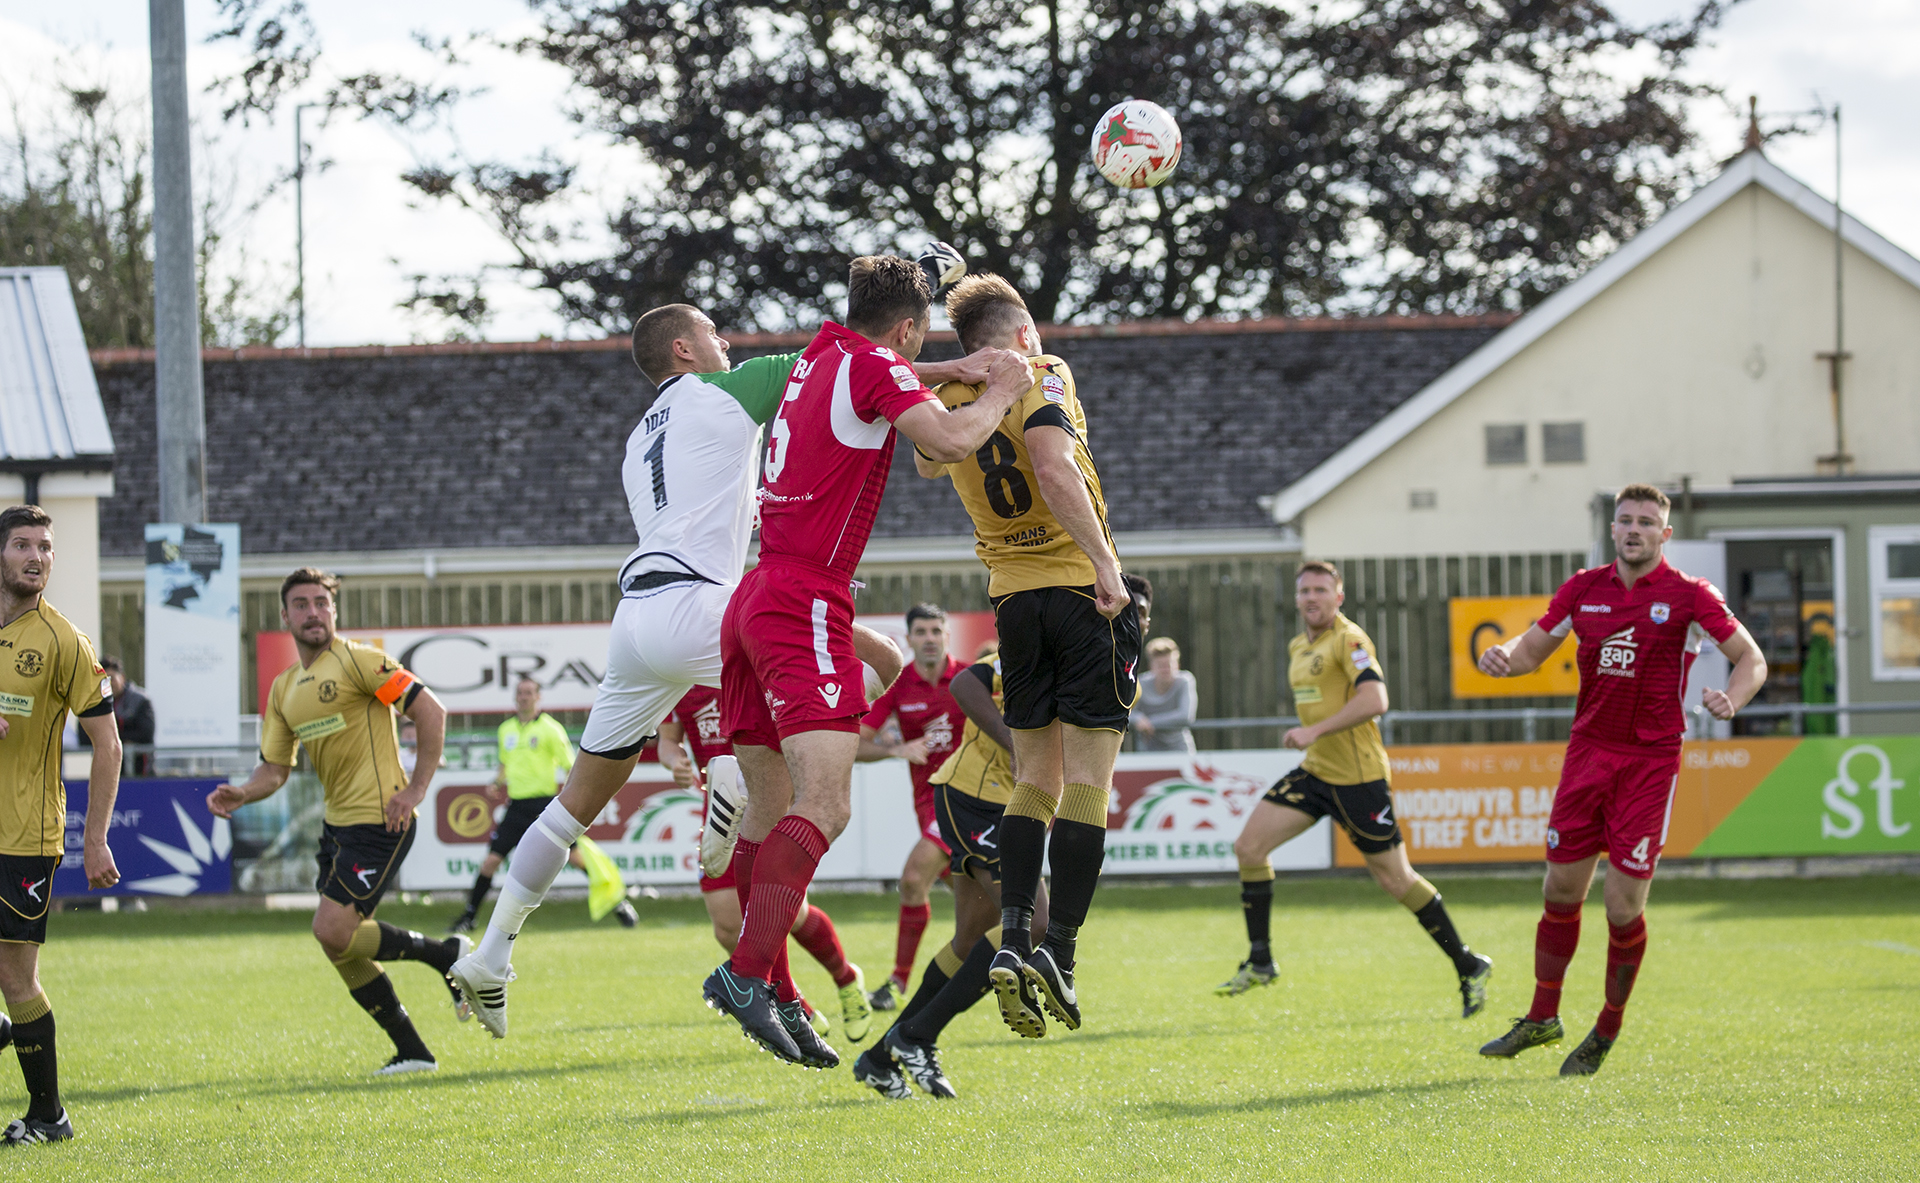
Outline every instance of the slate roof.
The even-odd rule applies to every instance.
[[[95,384],[68,277],[63,269],[55,267],[0,267],[0,468],[17,471],[112,470],[114,444]]]
[[[249,554],[518,546],[625,545],[633,540],[619,474],[626,438],[653,395],[618,342],[322,350],[207,351],[205,368],[209,520],[239,522]],[[1075,374],[1116,531],[1271,527],[1255,499],[1291,484],[1494,334],[1509,317],[1159,324],[1042,330],[1049,349],[1066,359]],[[152,356],[134,351],[99,351],[93,361],[117,448],[115,496],[101,504],[101,548],[108,555],[137,555],[156,504]],[[906,449],[898,450],[876,537],[938,537],[967,533],[966,517],[948,484],[919,479]],[[734,337],[733,360],[801,347],[804,337]],[[926,357],[954,356],[957,346],[935,340]]]

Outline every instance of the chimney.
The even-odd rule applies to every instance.
[[[1746,134],[1744,148],[1748,151],[1757,151],[1761,149],[1763,144],[1763,138],[1758,124],[1757,111],[1757,96],[1749,95],[1749,124]]]

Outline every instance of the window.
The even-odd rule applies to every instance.
[[[1547,463],[1579,464],[1585,462],[1584,447],[1584,424],[1580,422],[1546,423],[1542,425],[1543,460]]]
[[[1873,660],[1875,680],[1920,680],[1920,525],[1872,527],[1869,531]]]
[[[1430,489],[1416,489],[1409,492],[1409,509],[1414,510],[1429,510],[1437,508],[1437,491]]]
[[[1486,464],[1491,465],[1522,465],[1527,462],[1526,429],[1524,424],[1490,424],[1485,426],[1486,450]]]

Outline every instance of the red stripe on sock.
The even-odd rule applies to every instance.
[[[1624,1008],[1632,992],[1646,950],[1646,927],[1643,915],[1623,926],[1611,926],[1605,983],[1606,1002],[1596,1022],[1596,1033],[1607,1039],[1616,1039],[1622,1023]]]
[[[1531,1021],[1542,1022],[1558,1014],[1565,972],[1578,947],[1581,903],[1563,904],[1547,901],[1536,930],[1535,967],[1536,989],[1527,1017]]]
[[[794,937],[829,973],[837,987],[843,987],[851,983],[855,976],[845,957],[845,953],[832,920],[824,911],[816,906],[808,905],[799,923],[791,932]]]
[[[930,923],[931,911],[930,904],[904,905],[900,907],[896,946],[896,957],[892,977],[903,984],[911,980],[912,971],[924,933]]]
[[[736,974],[773,981],[775,966],[785,958],[787,937],[799,913],[807,889],[827,844],[819,830],[804,819],[788,814],[762,844],[751,865],[754,879],[745,912],[742,937],[730,963]]]

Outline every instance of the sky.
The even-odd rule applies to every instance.
[[[505,52],[479,58],[489,91],[462,105],[450,125],[415,134],[341,117],[319,127],[310,112],[307,127],[312,159],[325,167],[306,178],[307,344],[321,346],[439,340],[445,333],[438,321],[413,317],[396,306],[411,289],[409,275],[455,273],[509,262],[509,251],[481,219],[444,205],[423,208],[397,175],[423,162],[444,162],[457,150],[479,159],[530,160],[545,150],[579,162],[586,187],[613,193],[637,181],[636,164],[594,140],[564,116],[566,78],[559,68]],[[1737,153],[1745,130],[1745,95],[1758,94],[1763,118],[1839,103],[1844,113],[1844,206],[1857,218],[1912,254],[1920,249],[1920,137],[1912,132],[1912,110],[1920,92],[1920,5],[1910,0],[1746,0],[1734,7],[1690,68],[1691,77],[1723,86],[1731,102],[1705,100],[1692,113],[1715,158]],[[137,0],[0,0],[0,102],[33,105],[63,56],[121,91],[121,98],[144,101],[148,85],[147,4]],[[240,61],[233,43],[204,44],[215,23],[214,0],[187,0],[191,105],[201,134],[213,136],[196,168],[239,194],[260,193],[292,166],[291,115],[247,128],[220,122],[218,105],[203,87]],[[342,75],[377,69],[428,72],[428,56],[411,40],[423,7],[357,0],[323,0],[313,6],[327,69]],[[292,289],[295,223],[291,186],[282,185],[235,227],[256,285]],[[598,335],[563,323],[549,299],[502,271],[485,288],[494,314],[483,331],[492,340]],[[1826,197],[1834,190],[1834,137],[1828,128],[1768,146],[1770,158]],[[458,25],[439,23],[432,31],[450,35],[482,28],[504,38],[536,28],[523,0],[463,0]],[[1693,7],[1684,0],[1614,0],[1617,13],[1635,22],[1671,18]],[[591,204],[577,206],[591,230]]]

